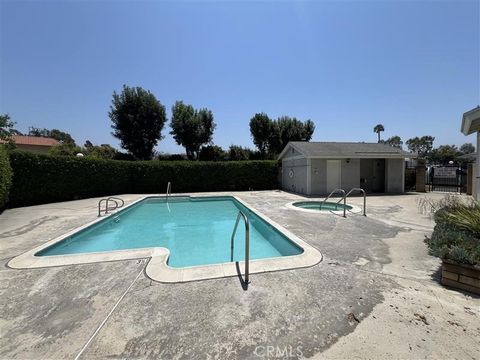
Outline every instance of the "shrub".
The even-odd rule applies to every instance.
[[[164,154],[162,153],[157,155],[157,159],[161,161],[178,161],[187,160],[186,155],[184,154]]]
[[[473,207],[476,203],[473,199],[468,199],[460,197],[462,196],[451,194],[447,194],[446,196],[438,200],[426,197],[420,198],[416,200],[418,207],[419,213],[432,217],[436,214],[441,215],[440,210],[451,210],[459,207],[465,205],[469,207]]]
[[[202,146],[199,153],[198,158],[199,160],[206,161],[223,161],[227,160],[227,154],[220,146],[214,145],[208,145],[206,146]]]
[[[0,212],[4,208],[8,200],[12,177],[12,172],[9,161],[8,155],[6,149],[0,144]]]
[[[475,265],[476,264],[480,264],[480,240],[472,234],[466,231],[463,231],[448,223],[437,223],[431,236],[425,240],[429,248],[429,253],[442,259],[447,259],[462,263]]]
[[[277,163],[272,161],[211,162],[191,161],[122,161],[87,158],[56,157],[14,151],[10,157],[14,175],[9,206],[21,206],[116,194],[135,193],[164,193],[170,180],[173,192],[225,191],[257,189],[258,190],[273,189],[277,188]]]
[[[460,206],[450,210],[445,213],[446,221],[461,229],[473,233],[476,237],[480,236],[480,204],[476,204],[472,206]]]
[[[231,145],[229,148],[228,155],[229,160],[237,160],[235,161],[242,160],[247,160],[252,159],[253,155],[254,155],[254,151],[248,148],[240,146],[235,145]]]
[[[434,230],[430,238],[426,237],[425,241],[428,245],[430,254],[441,258],[455,261],[461,263],[475,265],[480,263],[480,206],[475,203],[461,203],[456,199],[450,198],[439,201],[446,206],[436,210],[434,214],[434,219],[436,223]],[[437,207],[434,203],[432,207]]]

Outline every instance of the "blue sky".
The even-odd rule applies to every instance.
[[[257,112],[266,112],[272,117],[287,115],[314,120],[316,127],[313,141],[377,141],[372,127],[380,122],[387,128],[383,136],[400,135],[404,141],[412,136],[431,135],[436,137],[435,145],[474,142],[474,137],[464,137],[459,130],[462,113],[480,104],[480,13],[478,1],[266,1],[259,2],[201,1],[160,2],[148,1],[66,1],[62,2],[34,1],[29,2],[0,0],[1,23],[0,112],[8,112],[23,132],[30,126],[58,128],[71,133],[80,145],[86,140],[118,146],[118,141],[110,135],[110,121],[107,115],[113,90],[120,90],[123,84],[143,87],[152,91],[168,110],[177,99],[199,107],[208,107],[213,111],[217,125],[213,142],[224,147],[234,144],[252,146],[248,124],[250,118]],[[174,143],[167,126],[157,150],[165,152],[184,152]]]

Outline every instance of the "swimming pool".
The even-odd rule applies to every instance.
[[[96,219],[61,236],[48,241],[10,260],[7,265],[12,268],[19,269],[48,267],[134,259],[148,259],[144,269],[145,273],[151,280],[172,283],[237,276],[245,270],[245,230],[243,222],[239,224],[235,238],[233,260],[231,258],[230,240],[237,216],[240,210],[248,218],[250,227],[250,251],[249,274],[313,266],[322,260],[322,254],[316,249],[236,196],[224,193],[215,196],[197,195],[172,196],[166,201],[166,197],[158,195],[140,196],[124,208],[105,217]],[[92,210],[100,199],[92,199]]]
[[[172,267],[183,267],[199,265],[223,263],[231,261],[230,240],[238,212],[242,211],[249,219],[250,229],[250,259],[260,259],[301,254],[303,250],[278,231],[232,197],[177,198],[172,197],[168,201],[164,198],[148,198],[124,210],[37,253],[36,256],[51,256],[142,248],[165,247],[171,251],[167,264]],[[239,226],[236,232],[233,261],[242,261],[245,256],[245,226]]]

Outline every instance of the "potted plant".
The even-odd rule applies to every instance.
[[[434,218],[436,224],[433,232],[431,236],[426,238],[425,241],[429,249],[429,253],[442,259],[442,277],[441,282],[445,285],[480,294],[480,206],[477,202],[461,200],[460,197],[450,196],[434,204],[430,202]]]

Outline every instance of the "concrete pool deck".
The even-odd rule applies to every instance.
[[[438,283],[439,260],[428,255],[422,239],[432,231],[432,220],[418,212],[416,200],[426,195],[370,196],[367,203],[367,217],[352,215],[346,218],[301,212],[287,208],[285,204],[306,198],[280,191],[232,193],[323,253],[323,261],[313,267],[252,275],[250,287],[245,291],[236,277],[175,284],[152,283],[144,274],[147,259],[129,260],[22,270],[9,269],[6,265],[12,258],[95,219],[98,198],[11,209],[0,214],[0,283],[0,358],[221,358],[283,358],[314,357],[332,359],[357,358],[450,358],[475,359],[480,351],[480,298],[443,287]],[[122,195],[128,204],[143,195]],[[361,207],[362,198],[351,198],[350,203]],[[425,196],[440,198],[444,195],[430,193]]]

